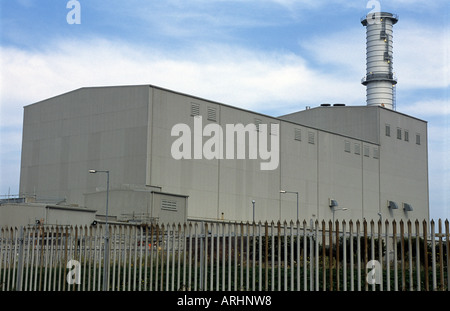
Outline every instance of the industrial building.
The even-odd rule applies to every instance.
[[[393,26],[399,20],[395,14],[378,13],[361,20],[367,31],[367,71],[362,81],[367,90],[366,105],[323,104],[286,115],[274,117],[151,85],[140,85],[82,88],[26,106],[24,116],[20,185],[21,196],[40,202],[61,202],[62,206],[96,211],[96,220],[103,220],[106,215],[105,201],[108,196],[108,219],[115,222],[142,223],[157,222],[181,222],[185,220],[248,221],[332,220],[356,220],[429,219],[427,135],[427,122],[396,111],[395,88],[397,81],[393,73]],[[98,170],[92,175],[89,170]]]

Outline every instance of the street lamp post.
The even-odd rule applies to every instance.
[[[253,224],[255,221],[255,200],[252,200],[253,210]]]
[[[332,211],[333,219],[333,225],[335,221],[335,212],[338,211],[345,211],[348,209],[346,208],[337,208],[338,204],[337,205],[337,201],[333,200],[331,200],[330,207]]]
[[[105,233],[104,242],[105,246],[104,251],[104,257],[103,276],[104,274],[103,283],[103,291],[107,291],[108,277],[108,271],[107,266],[108,268],[110,266],[106,264],[109,263],[109,234],[108,223],[108,217],[109,185],[109,171],[107,170],[89,170],[89,173],[95,174],[96,173],[106,173],[107,177],[107,181],[106,202],[105,227]]]
[[[297,222],[299,219],[299,193],[297,192],[290,191],[280,190],[280,193],[284,194],[287,193],[291,193],[296,194],[297,202]]]

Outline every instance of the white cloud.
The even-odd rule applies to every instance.
[[[409,103],[406,105],[402,105],[402,112],[414,116],[422,118],[434,117],[439,116],[439,117],[446,116],[450,116],[450,101],[443,99],[434,99],[430,100],[418,101],[413,103]]]
[[[333,70],[341,72],[344,75],[354,74],[361,79],[365,74],[365,39],[365,28],[360,24],[360,27],[354,27],[349,30],[333,33],[326,36],[316,36],[306,41],[299,42],[299,45],[311,54],[314,60],[318,63]]]
[[[400,84],[405,88],[444,88],[449,87],[450,64],[449,59],[450,41],[448,37],[448,29],[445,24],[440,28],[414,23],[416,22],[408,21],[399,22],[395,27],[394,32],[394,68],[397,74]]]
[[[45,52],[25,51],[14,48],[1,48],[2,57],[1,62],[2,71],[1,100],[7,107],[11,104],[23,106],[58,94],[85,86],[128,84],[152,84],[241,107],[256,110],[283,103],[288,106],[296,103],[319,104],[324,100],[346,98],[351,101],[361,100],[363,89],[357,82],[347,81],[340,76],[329,72],[322,72],[311,69],[301,57],[288,53],[268,53],[230,46],[208,45],[179,52],[168,52],[152,50],[105,40],[91,40],[79,42],[60,42],[50,47]]]
[[[399,81],[399,86],[403,89],[432,88],[445,88],[450,86],[450,61],[449,57],[450,43],[448,36],[448,30],[444,27],[439,28],[425,25],[405,20],[394,26],[394,70]],[[338,32],[330,35],[317,37],[305,42],[299,44],[308,51],[319,64],[337,67],[344,74],[360,72],[361,78],[365,73],[365,31],[361,25],[361,29],[354,28],[350,30]]]
[[[391,0],[390,2],[379,0],[382,5],[382,11],[385,4],[389,8],[396,9],[394,10],[411,11],[420,12],[431,11],[448,6],[448,0],[435,0],[431,1],[415,0]]]

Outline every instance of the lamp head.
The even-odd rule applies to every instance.
[[[336,207],[338,206],[338,202],[336,200],[332,199],[330,199],[329,202],[329,207],[332,208]]]

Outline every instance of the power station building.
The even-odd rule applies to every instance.
[[[374,220],[429,219],[427,144],[427,122],[395,110],[395,77],[393,73],[392,30],[398,16],[389,13],[377,13],[362,20],[367,32],[367,71],[362,81],[367,89],[367,104],[361,106],[329,105],[325,104],[286,115],[274,117],[150,85],[141,85],[83,88],[24,107],[24,117],[20,185],[20,194],[39,202],[51,201],[70,207],[96,211],[96,218],[101,221],[106,214],[105,199],[108,190],[109,214],[109,221],[145,223],[157,221],[180,222],[186,220],[250,221],[358,219]]]

